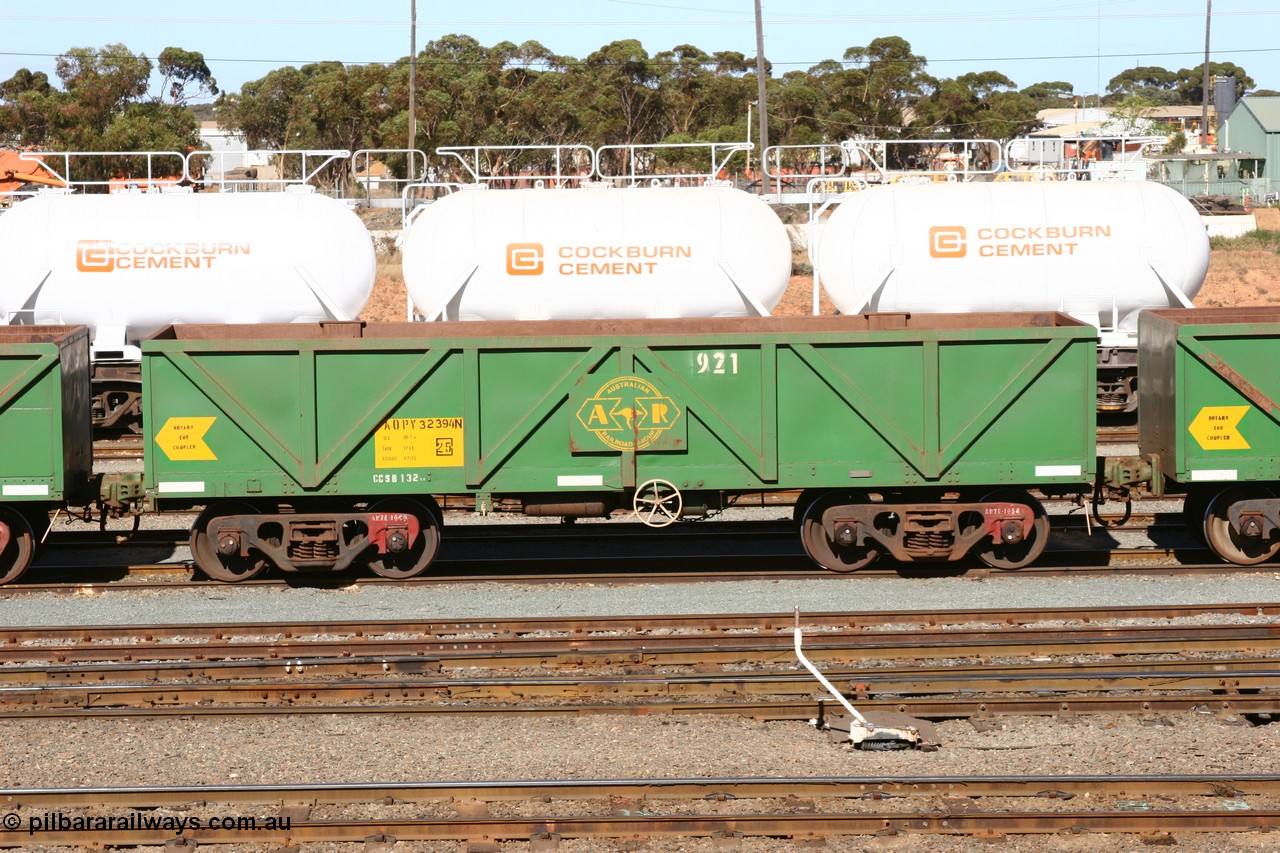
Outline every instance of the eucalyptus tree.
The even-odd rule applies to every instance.
[[[100,48],[72,47],[56,59],[55,70],[62,88],[55,87],[45,74],[23,69],[0,85],[0,141],[10,144],[42,147],[56,151],[79,152],[165,150],[182,152],[200,145],[194,115],[183,106],[149,95],[150,77],[155,66],[145,54],[136,54],[117,42]],[[78,161],[71,177],[78,179],[101,179],[116,173],[139,174],[142,158],[121,158],[112,162],[97,158]],[[169,55],[200,56],[175,48],[168,48]]]

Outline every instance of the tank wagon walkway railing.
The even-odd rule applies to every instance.
[[[1025,137],[1002,143],[992,139],[856,139],[812,145],[770,145],[757,165],[750,156],[756,146],[748,142],[602,145],[441,146],[433,156],[418,149],[188,151],[22,152],[19,157],[48,172],[54,189],[24,189],[0,194],[15,201],[38,192],[280,191],[303,185],[342,199],[355,186],[351,203],[369,207],[401,207],[402,223],[409,220],[413,208],[467,183],[492,188],[574,188],[597,183],[631,187],[652,185],[679,186],[731,180],[742,189],[759,192],[763,177],[772,191],[761,197],[771,204],[809,204],[814,197],[820,203],[875,184],[1104,180],[1132,179],[1136,171],[1072,157],[1070,139]],[[1152,177],[1189,197],[1220,195],[1249,207],[1280,203],[1273,178],[1175,179]],[[1139,151],[1118,150],[1119,165],[1152,149],[1148,137],[1132,138]],[[746,160],[739,166],[733,160],[741,152]]]

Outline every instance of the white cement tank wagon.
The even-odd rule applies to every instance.
[[[904,311],[918,313],[1062,310],[1100,329],[1100,410],[1131,412],[1136,405],[1134,385],[1137,315],[1142,308],[1188,307],[1203,283],[1210,258],[1206,229],[1192,205],[1176,191],[1152,182],[1129,182],[1052,182],[882,186],[854,194],[839,206],[821,228],[814,255],[816,272],[827,295],[841,313]]]
[[[1088,318],[1105,329],[1135,329],[1137,313],[1142,307],[1184,307],[1199,290],[1207,270],[1210,242],[1193,206],[1174,190],[1152,182],[1037,182],[1033,183],[973,183],[958,185],[889,185],[854,194],[834,211],[822,230],[817,252],[818,273],[825,291],[841,312],[887,311],[948,312],[1062,310]]]
[[[430,320],[489,320],[766,316],[779,302],[788,284],[791,266],[790,240],[775,213],[758,198],[728,186],[493,190],[470,187],[431,203],[416,217],[403,238],[403,271],[409,295],[418,311]]]
[[[341,202],[305,192],[239,194],[183,194],[43,195],[20,203],[0,216],[0,252],[6,261],[0,271],[0,314],[6,323],[65,323],[91,326],[94,425],[101,428],[137,427],[140,382],[138,341],[170,323],[272,323],[355,319],[371,296],[376,262],[371,237],[359,218]]]
[[[0,310],[8,322],[57,322],[89,325],[97,349],[133,344],[169,323],[264,323],[356,318],[371,294],[375,263],[373,241],[359,218],[341,202],[309,193],[45,195],[22,202],[0,216],[0,252],[6,260],[0,275]]]

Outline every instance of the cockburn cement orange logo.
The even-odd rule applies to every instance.
[[[1073,256],[1090,241],[1111,238],[1111,225],[1054,225],[1041,226],[982,227],[974,230],[974,254],[982,258],[1007,257]],[[929,255],[934,258],[964,258],[970,253],[970,244],[967,229],[963,226],[932,226],[928,233]]]
[[[551,254],[558,260],[555,271],[562,276],[650,275],[658,272],[662,262],[669,260],[690,259],[694,256],[691,245],[565,245],[557,247]],[[512,276],[536,276],[544,274],[547,251],[542,243],[511,243],[506,246],[506,272]]]
[[[506,266],[507,274],[514,276],[542,275],[544,270],[543,247],[541,243],[513,243],[507,245],[506,254]]]
[[[248,242],[147,241],[81,240],[76,243],[76,269],[88,273],[107,273],[119,270],[156,270],[211,269],[218,258],[235,255],[249,255],[252,248]]]
[[[966,252],[966,229],[962,226],[934,226],[929,229],[929,251],[931,257],[940,258],[965,257]]]
[[[644,449],[652,445],[680,419],[682,412],[671,398],[661,393],[653,384],[638,376],[621,376],[610,380],[600,387],[594,395],[586,399],[577,411],[577,420],[605,445],[615,450],[627,451]]]

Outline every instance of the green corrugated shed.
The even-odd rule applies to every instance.
[[[1233,151],[1257,152],[1264,155],[1265,160],[1259,176],[1265,179],[1268,193],[1280,190],[1280,97],[1264,97],[1246,96],[1238,104],[1225,121],[1225,129],[1219,141],[1220,145],[1227,146]]]

